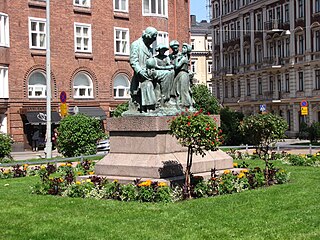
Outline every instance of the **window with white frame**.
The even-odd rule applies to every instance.
[[[314,30],[313,33],[313,43],[314,41],[313,47],[314,49],[313,50],[318,52],[319,50],[320,52],[320,29],[316,29],[318,30]]]
[[[35,49],[45,49],[46,47],[46,19],[36,18],[29,18],[29,44],[30,48]]]
[[[9,19],[8,15],[0,12],[0,46],[9,47]]]
[[[297,7],[298,5],[297,10],[297,17],[299,18],[303,18],[305,15],[305,0],[297,0]]]
[[[193,51],[195,48],[195,40],[193,39],[191,39],[191,47]]]
[[[207,71],[208,73],[212,73],[212,61],[208,61],[207,64]]]
[[[314,8],[313,8],[315,13],[316,13],[320,12],[320,0],[314,0]]]
[[[192,60],[191,63],[191,71],[195,73],[196,71],[196,60]]]
[[[91,28],[91,24],[75,23],[74,22],[74,26],[75,46],[75,52],[79,52],[90,53],[92,52],[92,41]]]
[[[3,98],[9,98],[9,89],[8,84],[9,86],[8,79],[8,68],[4,66],[0,66],[0,99]]]
[[[114,28],[114,48],[115,54],[124,55],[129,55],[129,29],[125,28]]]
[[[31,98],[45,98],[46,96],[46,88],[47,90],[46,83],[46,78],[45,73],[39,71],[35,71],[29,76],[28,83],[28,97]]]
[[[90,0],[74,0],[73,3],[75,6],[85,7],[89,8],[91,3],[90,4]]]
[[[290,91],[290,78],[289,73],[286,73],[285,76],[285,92],[289,93]]]
[[[0,132],[5,133],[7,133],[7,116],[4,114],[0,114]]]
[[[167,17],[167,14],[168,4],[167,0],[143,0],[143,15],[148,16],[156,16]]]
[[[211,40],[207,40],[207,49],[208,51],[212,51],[212,41]]]
[[[128,77],[124,74],[119,74],[115,77],[114,82],[114,87],[113,85],[114,94],[114,98],[130,98],[129,91],[129,81]]]
[[[262,16],[261,12],[260,12],[256,14],[256,26],[257,30],[263,30],[263,25],[262,27],[263,23],[262,25],[263,19],[262,21]]]
[[[262,79],[260,78],[258,78],[258,95],[262,95]]]
[[[74,79],[73,86],[74,98],[93,98],[93,84],[91,78],[86,74],[81,72],[77,74]]]
[[[250,32],[250,17],[248,16],[244,18],[244,34],[249,34]]]
[[[113,1],[114,3],[114,11],[128,12],[128,0],[115,0]]]
[[[315,88],[318,90],[320,90],[320,69],[316,69],[315,72]]]
[[[297,44],[297,53],[300,55],[304,54],[305,47],[304,43],[305,45],[304,40],[304,34],[300,34],[296,36]]]
[[[290,10],[289,5],[289,3],[288,3],[284,5],[284,22],[287,22],[285,23],[289,22],[290,18],[289,8]]]
[[[304,91],[304,76],[303,72],[298,72],[298,91]]]

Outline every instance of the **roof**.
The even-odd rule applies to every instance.
[[[191,25],[191,35],[195,34],[196,35],[203,35],[210,34],[210,32],[209,28],[211,24],[208,22],[204,20],[200,22],[196,22],[196,23]]]

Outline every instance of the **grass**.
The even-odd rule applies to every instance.
[[[320,186],[320,168],[302,167],[295,167],[284,165],[282,166],[291,172],[291,183],[230,195],[165,204],[153,204],[132,202],[126,203],[109,200],[79,199],[34,195],[30,194],[30,186],[38,181],[38,177],[31,177],[15,179],[0,180],[0,218],[0,239],[282,239],[320,239]],[[255,161],[252,166],[263,165],[262,161]],[[282,165],[276,161],[276,165]]]

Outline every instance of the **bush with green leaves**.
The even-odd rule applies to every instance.
[[[96,147],[97,141],[105,137],[105,134],[102,128],[100,120],[81,114],[77,114],[75,115],[69,115],[62,119],[58,128],[58,136],[57,143],[58,151],[65,157],[72,157],[84,155],[92,155],[97,152]]]
[[[319,138],[320,138],[320,123],[318,122],[313,122],[308,128],[308,137],[311,143],[317,143]]]
[[[11,154],[10,156],[12,149],[13,139],[7,134],[0,132],[0,161],[1,163],[3,159],[6,158],[12,159]]]
[[[121,117],[123,112],[127,111],[129,107],[129,106],[128,102],[124,102],[126,103],[122,103],[118,105],[117,105],[116,109],[112,112],[112,117]]]
[[[243,113],[234,111],[227,107],[228,108],[223,108],[220,110],[221,128],[222,129],[224,142],[222,143],[225,145],[233,146],[237,146],[244,142],[243,137],[243,136],[240,130],[239,129],[239,125],[241,121],[242,121],[244,117]]]
[[[207,86],[202,84],[197,84],[192,86],[192,96],[195,102],[194,107],[198,110],[202,109],[204,113],[217,114],[220,112],[220,105],[216,98],[215,98],[209,90]]]

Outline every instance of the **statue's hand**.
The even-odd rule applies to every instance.
[[[139,72],[139,73],[145,81],[147,78],[148,80],[149,76],[146,70],[145,71],[144,69]]]

